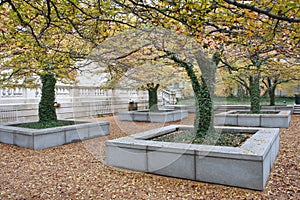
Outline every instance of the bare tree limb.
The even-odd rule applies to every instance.
[[[270,10],[266,10],[262,9],[259,8],[248,4],[242,3],[240,3],[235,0],[223,0],[227,3],[235,6],[239,8],[248,9],[255,12],[266,15],[267,16],[271,18],[283,21],[286,21],[292,23],[300,23],[300,18],[294,18],[285,16],[281,14],[275,14],[270,12]]]

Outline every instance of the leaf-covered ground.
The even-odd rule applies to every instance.
[[[256,191],[245,189],[214,184],[205,183],[137,172],[106,166],[104,160],[104,140],[115,138],[146,130],[160,127],[168,124],[124,122],[118,122],[114,116],[101,118],[101,120],[111,121],[111,133],[109,136],[38,151],[29,150],[24,148],[8,145],[0,143],[0,199],[300,199],[300,115],[293,115],[289,129],[281,129],[280,151],[269,177],[268,183],[264,191]],[[193,116],[189,114],[189,118],[177,123],[186,124],[192,124]]]

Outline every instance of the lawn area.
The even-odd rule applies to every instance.
[[[299,199],[300,187],[299,189],[300,182],[299,178],[300,174],[299,166],[300,160],[300,136],[299,132],[300,126],[300,115],[293,115],[289,129],[281,129],[280,146],[280,151],[269,177],[268,183],[264,191],[255,191],[246,189],[180,179],[137,172],[116,168],[105,165],[105,149],[104,142],[109,139],[117,138],[139,132],[172,124],[192,124],[194,115],[189,113],[189,117],[179,122],[167,123],[163,124],[159,123],[151,123],[118,121],[116,116],[110,116],[101,118],[101,120],[110,122],[111,134],[108,136],[37,151],[0,143],[0,171],[1,175],[0,184],[0,199]]]
[[[213,100],[214,104],[219,105],[227,104],[228,105],[250,105],[250,98],[238,99],[240,98],[234,97],[214,97]],[[275,100],[275,105],[283,105],[294,104],[295,102],[295,98],[293,97],[277,97]],[[195,101],[194,98],[187,98],[183,99],[178,99],[178,100],[177,104],[188,105],[194,105]],[[269,105],[269,99],[267,98],[261,98],[261,105]]]

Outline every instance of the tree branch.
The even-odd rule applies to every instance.
[[[1,6],[9,1],[10,0],[0,0],[0,6]]]
[[[276,19],[283,21],[286,21],[292,23],[300,23],[300,18],[297,18],[287,17],[283,15],[277,15],[272,13],[268,10],[261,9],[257,7],[249,5],[250,4],[240,3],[235,0],[223,0],[227,3],[235,6],[239,8],[248,9],[255,12],[266,15],[267,16],[271,18]]]
[[[21,23],[22,24],[26,27],[29,27],[31,35],[33,36],[38,45],[38,46],[42,47],[42,45],[41,45],[37,36],[34,32],[34,30],[32,26],[24,20],[18,10],[15,6],[11,0],[9,0],[7,1],[13,10],[17,15],[17,16]]]

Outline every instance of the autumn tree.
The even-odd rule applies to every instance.
[[[267,65],[272,61],[274,62],[279,61],[275,58],[281,53],[280,49],[284,48],[293,49],[294,53],[290,53],[296,55],[300,48],[296,45],[298,40],[295,34],[300,31],[296,29],[300,25],[293,20],[298,8],[290,9],[290,10],[286,8],[287,5],[283,4],[285,8],[284,11],[286,15],[288,12],[293,19],[287,22],[283,19],[275,18],[269,18],[271,16],[252,8],[258,6],[255,4],[245,4],[242,8],[249,7],[248,11],[235,6],[242,4],[234,4],[237,2],[229,1],[225,1],[230,4],[218,9],[225,15],[229,15],[226,17],[222,17],[217,15],[215,19],[220,21],[205,27],[205,31],[208,35],[211,34],[216,38],[211,38],[219,41],[220,47],[219,49],[224,58],[222,63],[227,67],[233,77],[248,90],[250,95],[251,111],[254,113],[260,113],[260,86],[262,79],[262,73],[272,67]],[[214,42],[210,38],[209,42]],[[274,4],[274,8],[278,6]],[[267,5],[261,5],[262,7]]]
[[[254,74],[249,76],[251,96],[251,110],[256,113],[259,112],[260,106],[259,90],[259,85],[261,78],[261,67],[263,60],[260,56],[261,52],[256,52],[256,44],[260,50],[265,50],[269,51],[268,46],[278,39],[283,30],[296,45],[299,41],[299,25],[300,19],[298,15],[299,7],[295,1],[283,2],[265,2],[267,1],[255,2],[219,1],[189,1],[185,2],[163,1],[133,1],[115,1],[119,6],[124,8],[129,13],[134,13],[137,19],[137,21],[164,27],[175,32],[192,36],[205,48],[215,45],[215,54],[220,54],[219,50],[225,46],[227,51],[237,51],[233,44],[246,48],[244,57],[248,58],[247,65]],[[286,45],[291,46],[287,41],[282,40],[281,45]],[[209,74],[213,74],[214,69],[210,69]]]
[[[213,43],[216,51],[223,45],[233,44],[234,43],[247,46],[248,37],[255,38],[264,37],[270,43],[277,39],[282,32],[283,29],[297,45],[299,41],[299,24],[300,20],[298,15],[299,7],[296,1],[268,2],[270,1],[233,1],[229,0],[219,1],[202,0],[200,1],[155,1],[149,0],[145,1],[135,0],[121,1],[117,0],[101,2],[97,1],[90,1],[86,2],[76,1],[65,1],[65,3],[52,0],[47,0],[36,6],[30,6],[36,9],[37,17],[32,17],[26,20],[21,17],[28,14],[25,12],[18,12],[18,8],[24,4],[28,5],[27,1],[19,3],[17,8],[11,1],[1,1],[1,5],[5,4],[10,6],[24,27],[28,27],[31,33],[38,43],[40,33],[44,33],[56,21],[55,18],[59,19],[55,26],[59,27],[69,33],[73,31],[77,35],[81,38],[90,39],[93,41],[101,34],[95,34],[98,26],[91,26],[97,22],[106,22],[109,26],[102,26],[110,28],[110,23],[117,23],[132,27],[162,26],[177,33],[188,35],[193,37],[204,47],[208,47]],[[36,19],[42,19],[43,22],[37,31],[34,30]],[[62,10],[58,9],[59,5],[64,5]],[[259,64],[253,58],[253,65]],[[208,69],[212,71],[207,74],[213,74],[214,69]],[[91,32],[88,27],[95,28]],[[261,34],[257,34],[257,30],[260,30]],[[253,81],[257,83],[257,76]],[[288,45],[287,40],[283,44]],[[170,57],[174,52],[169,53]]]
[[[287,50],[283,50],[284,40],[290,40],[289,36],[277,39],[276,41],[270,42],[267,37],[264,37],[264,33],[259,32],[244,40],[245,45],[237,43],[227,43],[222,52],[222,60],[223,66],[227,67],[231,77],[248,90],[250,95],[251,109],[252,112],[257,113],[260,111],[260,98],[261,90],[260,86],[263,82],[270,97],[270,105],[274,105],[275,99],[275,89],[279,84],[296,78],[296,75],[291,75],[296,72],[297,66],[293,67],[293,64],[287,64],[294,62],[298,55],[299,49],[293,41],[289,41],[289,45]]]
[[[87,56],[90,49],[113,33],[118,29],[118,25],[110,23],[115,19],[107,20],[108,11],[112,14],[110,5],[105,2],[100,6],[97,1],[86,4],[80,1],[36,1],[32,2],[26,1],[1,1],[0,4],[1,13],[0,17],[1,21],[0,29],[1,33],[0,37],[1,59],[1,74],[0,81],[2,87],[36,87],[39,83],[38,78],[39,76],[42,84],[42,95],[39,107],[39,117],[41,122],[57,120],[54,107],[53,107],[55,96],[55,87],[56,79],[69,82],[75,79],[76,71],[80,70],[80,65],[74,65],[76,61],[82,60]]]
[[[193,37],[204,47],[209,47],[214,44],[216,52],[224,46],[236,44],[243,46],[249,46],[248,42],[252,40],[258,44],[260,37],[267,41],[266,46],[274,41],[283,30],[284,30],[296,44],[299,39],[297,37],[299,30],[299,19],[297,15],[299,9],[296,3],[292,1],[288,3],[283,2],[271,4],[264,1],[261,2],[239,3],[235,1],[205,1],[191,2],[149,1],[113,1],[123,8],[124,13],[135,17],[136,26],[146,24],[150,24],[164,27],[177,33],[189,35]],[[261,61],[257,58],[258,53],[255,52],[255,45],[250,44],[249,51],[244,57],[251,56],[250,63],[256,70],[256,75],[250,78],[252,94],[252,108],[253,112],[259,112],[259,96],[258,98],[260,74],[259,70]],[[209,74],[213,74],[214,69],[210,69]],[[282,45],[288,44],[285,40]],[[261,33],[257,33],[257,30],[261,30]]]
[[[18,41],[18,45],[23,46],[29,45],[35,51],[26,50],[17,47],[11,50],[6,49],[5,54],[9,56],[0,64],[2,70],[1,77],[1,87],[35,87],[39,85],[41,79],[42,87],[42,94],[39,106],[39,122],[56,121],[57,119],[54,106],[55,96],[55,84],[57,79],[63,82],[68,83],[74,81],[75,76],[76,74],[72,68],[74,61],[54,52],[44,52],[44,49],[30,44],[30,36],[29,38],[21,34],[22,40]],[[11,41],[6,40],[6,44]]]
[[[151,60],[151,64],[157,69],[153,72],[158,74],[158,70],[160,71],[159,65],[163,65],[167,68],[170,64],[174,69],[174,65],[186,71],[192,83],[192,85],[196,98],[196,106],[197,110],[194,125],[195,123],[195,132],[198,138],[204,137],[209,129],[213,132],[212,102],[212,98],[214,91],[214,87],[216,65],[219,61],[219,55],[215,53],[212,59],[207,59],[205,54],[201,51],[197,42],[191,38],[185,36],[185,35],[173,33],[173,32],[166,29],[156,28],[151,28],[149,29],[145,29],[126,32],[122,33],[120,37],[111,38],[114,41],[122,41],[123,48],[119,45],[111,45],[105,42],[98,47],[99,51],[94,53],[94,59],[97,61],[121,61],[122,64],[128,66],[133,66],[132,71],[139,70],[140,66],[146,65],[148,69],[152,69],[147,63]],[[116,46],[121,49],[119,51],[110,49],[111,46]],[[153,84],[147,84],[152,88],[157,88],[157,85]],[[196,74],[201,68],[202,74]],[[132,73],[137,75],[139,78],[139,73]],[[198,65],[200,69],[196,69]],[[146,76],[150,74],[146,72]],[[104,50],[104,47],[109,48]]]
[[[55,84],[57,79],[68,82],[74,80],[74,74],[71,66],[74,65],[74,60],[69,56],[59,53],[57,50],[65,51],[66,49],[70,49],[75,42],[71,43],[70,42],[68,37],[61,37],[56,31],[52,29],[48,31],[48,35],[40,36],[39,44],[32,35],[29,28],[23,26],[18,21],[13,10],[14,9],[8,9],[7,13],[1,16],[2,21],[4,26],[1,27],[2,33],[0,37],[2,57],[1,66],[2,71],[0,80],[1,80],[1,87],[35,87],[39,85],[41,79],[42,87],[42,94],[39,106],[39,122],[56,121],[57,119],[54,106],[55,96]],[[56,48],[56,52],[49,48],[45,48],[39,45],[43,43]]]
[[[132,30],[123,32],[112,38],[108,39],[104,42],[93,52],[91,54],[89,58],[98,64],[96,67],[103,69],[98,71],[98,73],[105,74],[107,81],[101,85],[101,87],[110,88],[119,87],[143,89],[148,91],[149,110],[154,112],[159,110],[158,107],[158,90],[165,88],[169,85],[179,80],[182,70],[175,67],[173,63],[167,60],[158,59],[162,53],[156,49],[150,39],[150,34],[145,31]]]
[[[271,60],[268,64],[268,69],[263,71],[262,76],[262,83],[265,88],[266,88],[264,92],[263,96],[268,95],[269,99],[269,105],[274,107],[275,103],[275,91],[278,86],[284,83],[287,83],[294,80],[299,80],[300,78],[300,65],[295,59],[285,58],[287,57],[281,58],[274,58],[276,59],[280,59],[280,61],[274,62]]]

